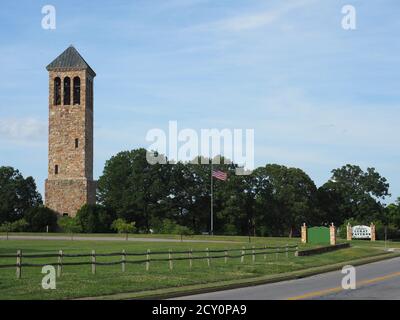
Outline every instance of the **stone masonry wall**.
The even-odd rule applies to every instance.
[[[95,197],[96,183],[93,179],[93,101],[86,96],[92,89],[93,78],[84,70],[49,72],[49,122],[48,177],[46,181],[45,200],[47,206],[61,214],[67,214],[74,217],[77,211],[86,203],[95,203]],[[66,76],[71,79],[71,100],[70,105],[64,105],[63,99],[64,95],[63,80]],[[80,76],[80,105],[73,105],[73,80],[75,76]],[[61,78],[61,105],[54,105],[54,80],[57,76]],[[59,173],[54,170],[57,164]],[[74,144],[78,138],[78,147]]]
[[[88,182],[86,179],[64,180],[59,180],[46,180],[46,206],[54,210],[62,215],[67,214],[70,216],[75,216],[77,211],[85,204],[88,203]]]

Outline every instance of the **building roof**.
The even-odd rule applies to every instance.
[[[80,70],[86,70],[94,76],[96,75],[92,68],[88,64],[74,47],[72,45],[69,47],[54,60],[45,68],[49,71],[59,71]]]

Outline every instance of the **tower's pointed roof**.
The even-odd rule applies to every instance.
[[[81,70],[86,70],[94,76],[96,75],[92,68],[88,64],[74,47],[71,45],[53,61],[45,68],[49,71],[58,71]]]

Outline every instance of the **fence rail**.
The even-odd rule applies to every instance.
[[[228,251],[229,252],[243,250],[248,251],[253,250],[276,249],[297,248],[297,245],[290,245],[285,246],[270,246],[243,248],[237,249],[239,248],[231,249],[219,249],[207,250],[211,253],[216,253]],[[58,257],[61,253],[49,253],[47,254],[24,254],[23,257],[28,258],[37,258]],[[63,253],[63,257],[91,257],[92,253],[75,254],[71,254]],[[204,250],[186,250],[184,251],[174,251],[170,253],[175,254],[188,254],[189,252],[193,253],[204,253]],[[120,256],[122,252],[113,252],[111,253],[96,253],[96,256]],[[130,253],[126,252],[125,254],[128,256],[142,256],[147,254],[145,253],[140,253],[136,252],[134,253]],[[14,258],[17,256],[14,254],[0,254],[0,258]],[[151,251],[151,254],[169,254],[169,251]]]
[[[122,272],[126,272],[126,264],[144,264],[147,272],[150,268],[150,262],[168,262],[169,269],[173,271],[173,261],[183,261],[188,260],[190,269],[192,268],[194,260],[207,260],[207,265],[210,267],[212,259],[224,259],[225,265],[229,259],[240,258],[240,263],[243,263],[246,256],[252,256],[252,262],[256,262],[256,256],[263,255],[265,261],[268,255],[275,255],[277,259],[279,254],[285,254],[287,259],[290,253],[294,252],[296,257],[298,254],[298,245],[274,246],[270,246],[229,249],[196,250],[172,251],[150,251],[150,248],[144,253],[120,251],[122,252],[100,253],[96,253],[93,249],[91,253],[83,253],[71,254],[65,253],[61,250],[57,253],[35,254],[23,254],[22,250],[18,250],[16,254],[0,254],[0,258],[16,258],[16,264],[0,264],[0,269],[7,268],[16,268],[16,277],[21,279],[23,267],[41,267],[49,265],[57,266],[57,276],[60,277],[64,266],[73,266],[90,265],[93,274],[96,274],[96,266],[102,266],[121,265]],[[25,262],[26,259],[35,259],[37,258],[57,258],[57,262],[47,263],[39,263]],[[120,256],[121,260],[104,262],[97,261],[96,257],[114,257]],[[64,258],[80,258],[84,257],[91,258],[86,261],[81,261],[71,262],[63,261]],[[146,259],[136,260],[129,260],[126,258],[134,256],[144,256]],[[154,257],[158,255],[167,255],[167,257]],[[194,254],[204,254],[200,256],[194,256]],[[229,254],[233,252],[240,252],[235,254]],[[185,256],[175,256],[177,255],[187,255]],[[218,255],[211,255],[215,253]]]

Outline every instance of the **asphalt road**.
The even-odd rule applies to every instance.
[[[362,299],[369,300],[387,299],[392,300],[400,300],[400,258],[393,258],[395,259],[386,260],[356,267],[356,279],[357,285],[355,289],[344,290],[341,285],[344,275],[339,271],[331,272],[301,279],[229,290],[189,296],[177,298],[183,300],[248,300],[282,300],[319,299],[340,300],[347,299],[358,300]]]

